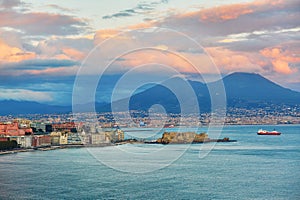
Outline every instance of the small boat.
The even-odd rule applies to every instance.
[[[269,131],[261,129],[259,129],[257,133],[259,135],[279,135],[282,133],[277,131],[276,130],[270,131]]]

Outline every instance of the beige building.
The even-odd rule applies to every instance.
[[[54,145],[64,145],[68,144],[68,133],[66,132],[51,132],[50,137],[51,135],[51,144]]]
[[[114,131],[105,131],[105,134],[106,136],[109,140],[111,142],[123,141],[124,139],[124,132],[122,130],[118,129]]]
[[[99,134],[91,134],[91,144],[101,144],[106,142],[106,139],[105,134],[101,133],[97,133]]]
[[[10,137],[9,137],[11,141],[14,140],[16,141],[21,148],[31,148],[32,146],[32,136],[12,136]]]

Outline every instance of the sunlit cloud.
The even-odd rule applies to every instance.
[[[121,32],[120,30],[114,29],[105,29],[103,30],[98,30],[95,34],[94,39],[94,43],[97,44],[98,44],[106,39],[112,38],[113,37],[117,37],[117,34]]]
[[[250,5],[245,3],[243,4],[227,5],[220,7],[216,8],[212,8],[203,10],[199,13],[200,15],[200,20],[203,21],[216,22],[220,21],[236,19],[242,15],[248,14],[254,12],[252,8],[248,6]],[[195,16],[198,13],[194,13]],[[190,16],[193,16],[191,13]]]
[[[2,0],[0,8],[0,75],[4,77],[20,77],[24,76],[45,77],[62,77],[75,76],[82,62],[97,45],[102,45],[106,40],[114,39],[114,44],[100,47],[106,60],[99,62],[104,64],[113,61],[112,74],[117,74],[141,65],[145,65],[144,75],[157,73],[150,67],[153,63],[166,65],[183,74],[193,74],[200,73],[191,66],[191,62],[201,65],[200,72],[209,74],[216,73],[204,50],[208,52],[221,74],[225,74],[238,71],[259,73],[280,83],[292,82],[298,84],[300,75],[299,45],[300,35],[299,13],[300,1],[269,0],[235,3],[211,7],[193,6],[186,10],[174,7],[166,1],[154,0],[150,2],[142,2],[126,7],[99,15],[97,20],[111,24],[110,28],[96,29],[91,28],[97,23],[96,19],[88,19],[78,15],[77,9],[68,8],[63,4],[41,4],[43,9],[39,12],[32,4],[28,4],[18,0]],[[147,34],[135,36],[130,34],[131,31],[139,29],[150,29],[150,33],[153,27],[161,27],[167,29],[161,34],[155,35]],[[172,30],[177,31],[197,42],[203,49],[195,49],[173,35]],[[122,56],[123,53],[138,47],[152,47],[157,51],[139,51]],[[86,75],[94,75],[95,69],[91,68]],[[124,19],[129,20],[135,18],[131,22],[124,25]],[[160,13],[162,6],[166,13]],[[113,55],[121,56],[117,60]],[[182,58],[187,58],[190,63]],[[96,63],[100,61],[96,59]]]
[[[200,10],[170,16],[164,19],[160,20],[159,25],[164,27],[175,28],[184,32],[192,36],[192,37],[201,38],[205,41],[209,38],[219,36],[224,36],[232,34],[247,33],[251,33],[255,31],[269,30],[276,31],[279,29],[287,29],[299,26],[298,19],[300,16],[299,10],[297,9],[300,5],[299,1],[274,1],[264,0],[262,1],[256,1],[247,3],[233,4],[205,9],[198,9]]]
[[[298,69],[291,66],[292,64],[296,64],[300,65],[300,48],[294,46],[294,48],[291,46],[287,44],[289,48],[284,49],[284,46],[266,48],[260,51],[261,54],[266,57],[269,58],[276,72],[284,74],[289,74],[294,73],[298,71]]]
[[[40,12],[30,11],[30,9],[25,12],[21,9],[17,9],[14,7],[22,7],[24,3],[20,1],[3,0],[1,6],[1,7],[5,9],[0,9],[0,27],[9,27],[19,29],[27,34],[38,35],[65,35],[82,33],[86,31],[87,27],[87,22],[83,19],[77,18],[69,15]]]
[[[232,51],[228,49],[221,47],[209,47],[211,48],[207,48],[207,50],[213,58],[216,63],[216,64],[221,71],[227,73],[239,71],[256,72],[263,72],[262,68],[260,66],[256,61],[260,61],[258,59],[256,60],[253,59],[254,55],[248,54],[244,52],[240,52]]]
[[[274,67],[274,70],[279,73],[286,74],[290,74],[294,71],[295,73],[295,70],[292,70],[288,63],[282,60],[273,60],[272,63]]]
[[[86,55],[84,53],[77,50],[73,48],[65,48],[61,50],[63,51],[62,52],[66,55],[71,59],[78,60],[82,60]]]
[[[24,60],[32,59],[36,57],[35,53],[33,52],[27,52],[22,50],[22,49],[15,47],[11,46],[7,44],[0,38],[0,63],[3,62],[18,62]]]
[[[23,72],[24,74],[39,75],[49,75],[62,76],[66,76],[75,75],[79,68],[78,66],[73,66],[71,67],[64,67],[52,68],[48,68],[40,70],[24,70]]]
[[[46,92],[35,91],[22,89],[6,89],[0,88],[0,99],[3,100],[19,100],[44,102],[48,102],[53,100],[51,94],[50,94]]]

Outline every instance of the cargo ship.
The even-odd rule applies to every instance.
[[[257,133],[259,135],[279,135],[282,133],[277,131],[276,130],[270,131],[269,131],[261,129],[259,129]]]

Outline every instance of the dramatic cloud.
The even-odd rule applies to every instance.
[[[131,14],[136,12],[130,12],[127,10],[123,10],[125,11],[122,11],[118,13],[110,15],[103,16],[102,19],[109,19],[113,18],[124,17],[133,16],[133,14]]]
[[[93,40],[88,38],[78,37],[80,38],[57,38],[53,37],[46,40],[43,40],[38,43],[35,49],[37,54],[42,55],[40,56],[55,57],[60,56],[63,54],[69,58],[70,59],[80,60],[87,55],[90,50],[94,47]]]
[[[150,12],[154,10],[155,10],[158,5],[163,3],[164,4],[168,3],[168,1],[166,0],[162,0],[160,1],[156,1],[148,3],[144,2],[139,3],[136,7],[129,9],[123,10],[116,13],[110,15],[106,15],[101,18],[104,19],[109,19],[114,18],[127,17],[134,16],[140,14],[145,14]]]
[[[0,75],[5,75],[20,76],[28,74],[41,75],[45,75],[45,74],[49,75],[64,76],[72,75],[76,74],[76,72],[78,68],[78,63],[74,61],[70,60],[46,60],[35,59],[31,60],[25,60],[21,62],[3,63],[0,65],[0,69],[1,69]]]
[[[23,4],[19,1],[12,1],[4,0],[0,7],[5,9],[0,9],[0,27],[8,27],[23,31],[27,34],[36,35],[65,35],[82,33],[86,31],[87,27],[87,23],[83,20],[72,16],[60,14],[47,13],[39,12],[28,11],[24,12],[24,10],[20,9],[15,9],[17,6],[22,8]]]
[[[33,60],[28,60],[14,64],[13,63],[10,67],[18,68],[33,69],[48,67],[52,67],[55,68],[63,66],[73,66],[79,63],[76,62],[71,60],[55,60],[51,59],[45,60],[35,59]]]
[[[77,27],[81,27],[86,26],[85,22],[79,19],[64,15],[44,13],[37,13],[39,12],[31,13],[21,13],[13,11],[0,11],[0,19],[1,17],[0,26],[13,27],[11,28],[20,29],[24,31],[28,34],[37,35],[52,35],[50,34],[58,35],[73,34],[77,34],[86,31]]]
[[[16,47],[22,45],[11,46],[7,44],[2,40],[0,40],[0,74],[3,75],[15,76],[32,75],[43,75],[62,76],[75,75],[79,67],[81,62],[85,57],[90,50],[93,45],[92,40],[80,38],[78,39],[59,39],[51,40],[40,42],[38,46],[32,48],[34,52],[23,49]]]
[[[299,71],[300,70],[295,67],[296,66],[300,67],[300,50],[299,46],[300,42],[297,42],[292,44],[287,44],[280,46],[276,47],[266,48],[260,51],[261,54],[266,57],[269,58],[276,72],[284,74],[289,74],[294,73]],[[293,68],[292,65],[294,65],[294,66]]]
[[[18,0],[0,0],[0,82],[4,87],[10,80],[14,80],[10,86],[4,89],[19,89],[19,94],[26,93],[21,89],[32,91],[40,84],[47,84],[40,86],[56,101],[60,95],[63,99],[72,92],[72,80],[62,87],[65,78],[75,76],[82,62],[98,44],[102,55],[93,59],[95,67],[88,70],[86,75],[95,75],[96,71],[113,61],[109,75],[119,74],[136,66],[144,65],[144,75],[154,75],[162,73],[154,70],[152,66],[156,64],[163,64],[191,77],[195,76],[199,71],[194,70],[190,63],[195,63],[201,67],[200,72],[206,74],[218,73],[206,53],[209,53],[221,74],[225,74],[237,71],[250,72],[257,72],[280,84],[291,85],[296,88],[295,84],[299,83],[300,71],[300,22],[300,2],[296,0],[259,0],[242,3],[220,3],[225,5],[203,8],[201,4],[183,8],[178,7],[177,4],[168,5],[166,0],[141,1],[132,7],[126,7],[115,13],[102,13],[96,18],[104,23],[103,28],[93,32],[90,26],[96,28],[94,19],[90,18],[79,17],[79,13],[86,15],[75,7],[65,8],[64,4],[40,4],[42,9],[38,12],[33,4],[28,4]],[[38,81],[30,86],[26,83],[29,81],[21,77],[35,77]],[[189,38],[204,48],[194,48],[185,38]],[[149,29],[141,32],[135,32],[136,29]],[[52,89],[56,91],[58,95],[51,94]],[[55,79],[62,80],[57,86]],[[106,42],[112,38],[112,43]],[[14,95],[13,91],[5,91],[10,93]],[[52,83],[45,83],[50,79]],[[163,29],[157,29],[153,27],[160,27]],[[69,91],[64,93],[66,87]],[[137,50],[131,53],[127,51]],[[109,24],[105,28],[105,23]]]
[[[263,71],[261,67],[259,65],[254,58],[255,56],[252,54],[241,52],[232,51],[228,49],[220,47],[209,47],[211,48],[207,48],[207,50],[213,58],[216,64],[223,73],[228,73],[238,71],[257,72],[262,73]],[[257,61],[259,60],[258,58]]]
[[[100,43],[106,39],[111,38],[115,36],[122,31],[114,29],[103,29],[105,30],[100,30],[96,32],[94,39],[94,42],[96,45]]]
[[[300,18],[300,13],[299,11],[300,1],[271,1],[257,1],[248,3],[227,5],[198,11],[171,16],[160,21],[159,25],[164,27],[175,28],[180,30],[194,37],[201,38],[203,40],[207,40],[207,38],[219,36],[225,36],[231,34],[246,33],[250,33],[255,31],[270,30],[274,31],[280,29],[285,29],[299,26],[298,18]]]
[[[53,100],[50,94],[46,92],[34,91],[30,90],[18,89],[4,89],[0,88],[0,99],[3,100],[19,100],[32,101],[45,102],[49,102]]]
[[[2,9],[11,9],[11,8],[24,5],[24,3],[23,3],[19,0],[0,0],[0,5]]]
[[[71,101],[74,78],[74,76],[60,76],[46,75],[48,74],[39,75],[27,74],[23,73],[19,76],[0,76],[0,85],[3,87],[0,87],[0,99],[8,99],[21,100],[25,97],[24,99],[30,101],[47,102],[56,104],[69,105]],[[23,95],[25,93],[29,95],[33,94],[33,96],[37,95],[37,98],[30,98],[29,96]],[[43,98],[38,98],[39,95],[42,95]],[[2,94],[2,90],[4,94],[6,95]]]
[[[85,55],[84,53],[72,48],[63,48],[62,51],[63,53],[72,59],[76,60],[80,60],[84,59]]]
[[[64,67],[52,68],[50,67],[45,69],[37,70],[25,70],[22,72],[23,74],[38,75],[47,75],[62,76],[66,76],[75,75],[79,68],[78,66],[74,66],[70,67]]]
[[[287,76],[291,77],[291,81],[296,81],[294,74],[299,74],[299,49],[295,47],[291,47],[291,43],[299,44],[300,34],[300,25],[299,21],[300,15],[299,9],[300,5],[299,1],[264,0],[245,3],[230,4],[204,9],[200,9],[196,11],[177,14],[172,14],[165,18],[155,21],[146,22],[117,29],[103,30],[99,30],[95,36],[95,44],[98,44],[106,39],[121,33],[123,29],[128,31],[141,28],[162,27],[179,31],[190,36],[203,46],[212,57],[215,62],[222,73],[229,73],[237,71],[258,72],[270,78],[276,77],[276,80],[281,81],[286,80]],[[147,62],[166,63],[178,70],[185,73],[193,73],[185,63],[171,56],[161,55],[159,60],[156,56],[140,52],[124,57],[118,62],[120,70]],[[196,52],[190,51],[188,45],[184,46],[180,46],[183,42],[172,36],[171,31],[166,33],[162,33],[160,38],[152,38],[146,37],[134,42],[144,45],[148,43],[158,44],[161,41],[169,41],[165,43],[168,48],[189,57],[194,62],[206,63],[201,58],[201,52]],[[121,44],[130,46],[131,37],[124,38],[119,35],[113,38]],[[280,48],[278,55],[275,55],[269,52],[276,47]],[[211,67],[203,68],[203,73],[212,73]],[[115,50],[106,48],[108,52]],[[279,78],[276,74],[282,74]]]
[[[287,43],[291,41],[295,41],[300,40],[300,27],[295,27],[297,28],[283,29],[270,31],[266,30],[262,31],[256,31],[248,33],[231,34],[224,37],[218,38],[216,45],[225,47],[234,51],[255,52],[262,50],[260,49],[268,48],[271,46],[276,46],[279,42],[282,43]]]
[[[18,62],[24,60],[32,59],[36,56],[34,52],[27,52],[22,50],[22,49],[15,47],[11,46],[7,44],[0,38],[0,64],[1,66],[1,62]]]

